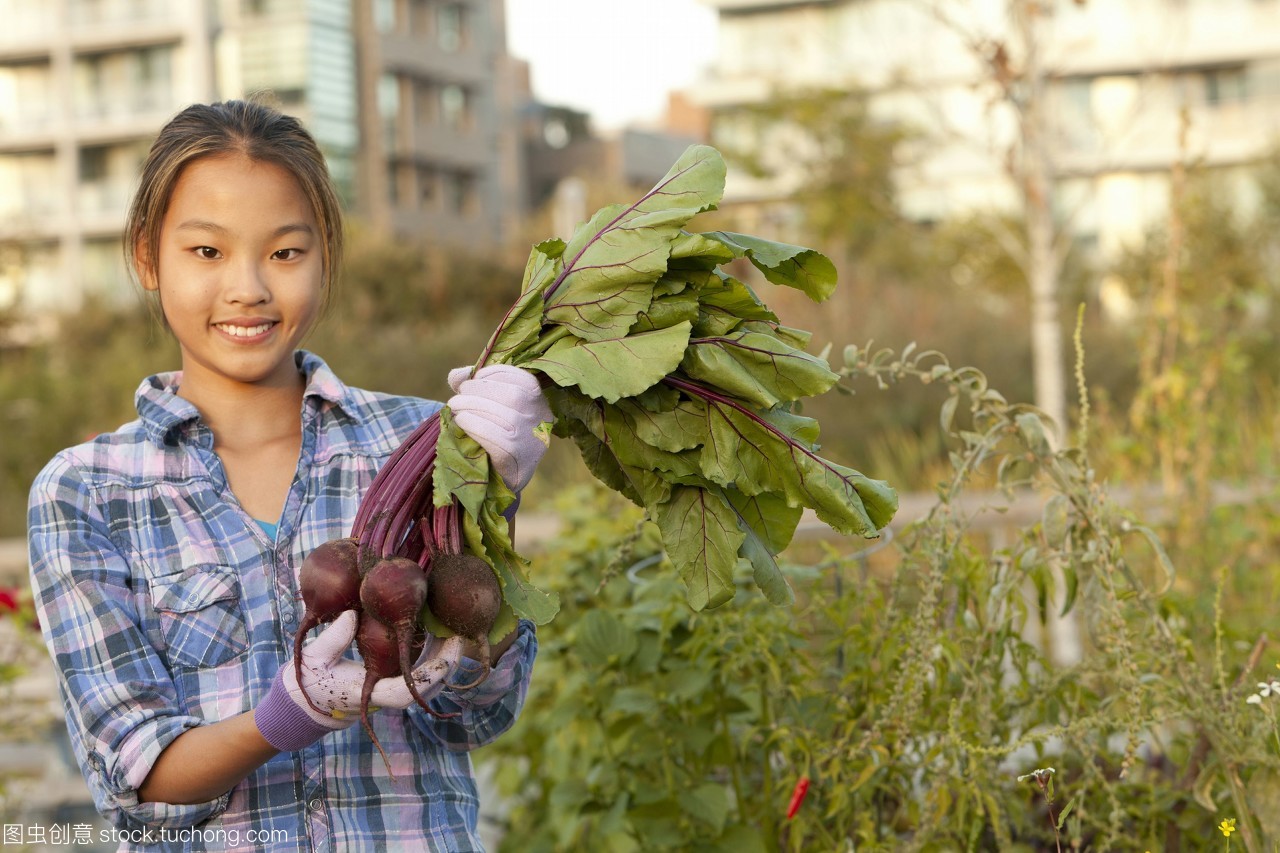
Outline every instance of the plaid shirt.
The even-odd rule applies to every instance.
[[[162,750],[186,729],[248,712],[263,698],[276,671],[291,658],[292,640],[302,615],[296,571],[304,555],[328,539],[346,535],[360,498],[384,460],[439,404],[417,399],[376,394],[345,386],[316,355],[299,352],[298,365],[306,376],[300,461],[273,542],[230,494],[211,434],[193,405],[176,395],[180,372],[145,379],[137,393],[138,420],[57,455],[33,484],[29,513],[31,576],[39,616],[56,668],[73,747],[99,811],[127,838],[120,849],[480,850],[476,828],[479,802],[468,751],[490,742],[511,727],[523,704],[537,648],[532,623],[521,622],[518,638],[483,685],[467,691],[445,690],[431,702],[439,711],[461,713],[448,721],[429,716],[418,707],[369,715],[375,731],[393,763],[394,781],[359,724],[296,752],[278,754],[217,800],[194,805],[139,802],[138,791]],[[464,660],[463,681],[477,664]]]

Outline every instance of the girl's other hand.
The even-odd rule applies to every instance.
[[[450,371],[448,382],[455,394],[447,403],[459,427],[486,450],[494,467],[508,487],[517,492],[524,488],[547,449],[549,441],[549,427],[554,418],[536,377],[528,371],[509,365],[491,365],[478,369],[472,377],[470,366]]]

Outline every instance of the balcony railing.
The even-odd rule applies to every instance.
[[[5,23],[0,29],[0,44],[7,50],[22,46],[36,45],[50,41],[57,29],[54,4],[46,2],[31,2],[31,0],[0,0],[0,19]]]
[[[127,208],[131,194],[131,182],[122,180],[106,180],[81,183],[78,188],[78,211],[83,215],[114,214],[123,212]]]
[[[178,5],[164,0],[72,0],[70,7],[70,19],[73,30],[82,31],[112,26],[165,23],[175,21]]]
[[[113,92],[107,96],[82,94],[76,100],[74,109],[77,119],[103,119],[130,118],[171,109],[174,105],[173,88],[168,80],[151,85],[143,86],[130,90]]]

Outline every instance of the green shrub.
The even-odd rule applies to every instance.
[[[890,389],[908,378],[943,388],[952,467],[930,512],[873,554],[836,539],[786,568],[798,598],[794,609],[774,609],[745,584],[733,604],[694,613],[660,553],[656,534],[613,494],[573,492],[561,498],[565,532],[535,557],[535,572],[562,596],[562,612],[542,633],[542,651],[526,712],[513,731],[485,752],[507,802],[508,850],[856,850],[1222,849],[1221,820],[1236,820],[1235,844],[1263,852],[1280,842],[1280,744],[1274,726],[1275,701],[1247,702],[1270,659],[1262,643],[1240,649],[1226,639],[1221,588],[1197,591],[1219,603],[1205,616],[1197,598],[1172,593],[1175,568],[1155,531],[1108,496],[1086,453],[1078,447],[1054,449],[1034,408],[1007,402],[976,369],[954,369],[938,353],[875,353],[851,347],[843,371],[851,387],[872,380]],[[1044,499],[1039,521],[991,537],[974,530],[969,499],[991,487],[1008,500],[1027,495]],[[1081,653],[1067,655],[1043,639],[1064,618],[1080,633]],[[800,779],[810,780],[807,796],[791,821],[785,813]]]

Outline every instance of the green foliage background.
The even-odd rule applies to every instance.
[[[879,548],[854,548],[838,540],[800,548],[788,571],[799,601],[791,611],[770,607],[744,577],[737,600],[715,611],[691,612],[649,528],[612,494],[582,490],[561,496],[557,508],[565,529],[534,561],[562,599],[562,612],[543,632],[544,649],[526,713],[511,733],[484,753],[505,796],[510,850],[866,850],[1221,849],[1220,821],[1235,819],[1246,849],[1271,850],[1280,840],[1280,736],[1274,703],[1250,704],[1244,700],[1280,657],[1265,646],[1274,608],[1236,610],[1235,572],[1224,566],[1210,571],[1197,550],[1171,556],[1141,516],[1109,497],[1088,454],[1080,445],[1053,451],[1036,410],[1007,400],[975,368],[954,368],[938,353],[903,354],[850,347],[845,354],[846,387],[913,382],[941,386],[966,425],[951,427],[952,469],[927,515]],[[974,530],[963,499],[982,486],[1045,496],[1040,521],[996,536]],[[1080,660],[1059,660],[1046,636],[1054,618],[1076,618],[1085,646]],[[1255,505],[1210,511],[1243,525],[1275,513],[1274,491]],[[1250,589],[1274,603],[1275,562],[1252,565],[1268,576]],[[794,819],[786,819],[790,794],[803,778],[811,787]],[[1204,542],[1215,558],[1227,555],[1233,534]],[[1275,524],[1260,529],[1274,561]]]

